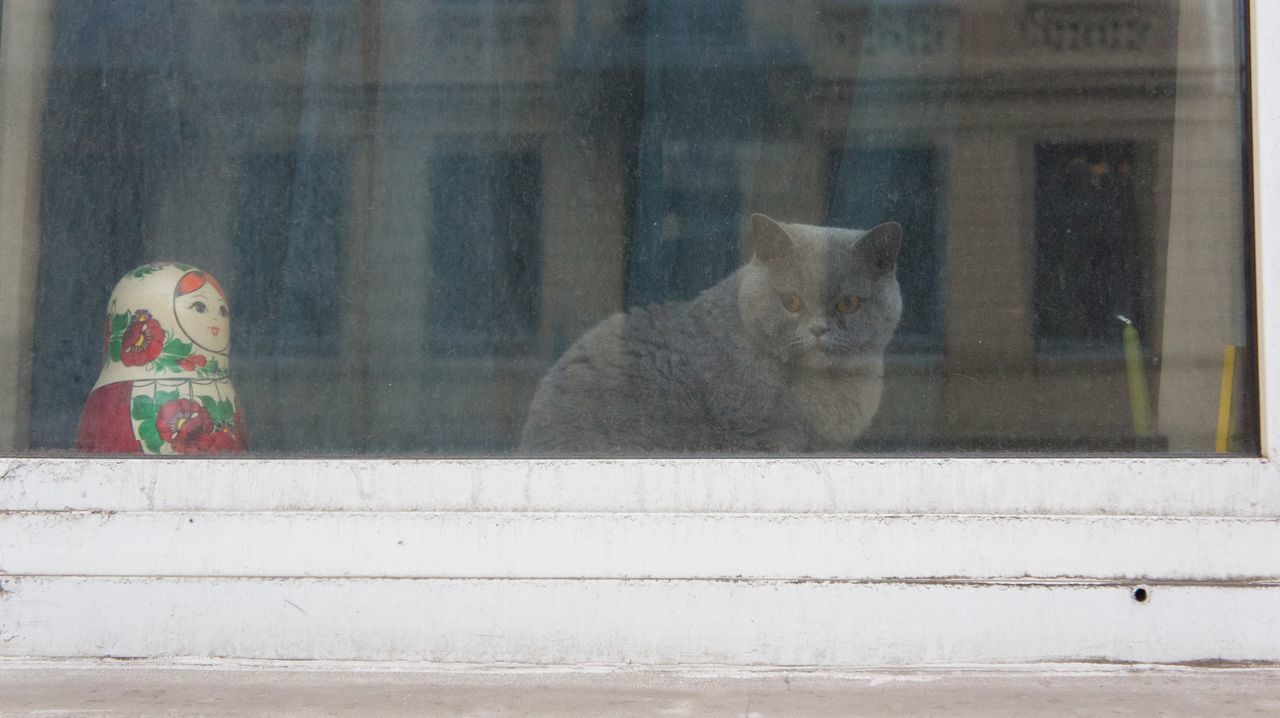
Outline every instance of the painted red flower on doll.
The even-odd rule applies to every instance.
[[[228,427],[224,425],[205,435],[198,450],[201,453],[240,453],[244,451],[243,445],[235,433]]]
[[[179,367],[186,371],[193,371],[199,368],[207,365],[207,358],[203,355],[195,354],[179,360],[178,363]]]
[[[202,453],[207,450],[203,447],[208,439],[208,435],[213,432],[214,425],[206,409],[198,402],[188,399],[175,399],[162,405],[157,412],[156,425],[161,438],[172,445],[176,453]]]
[[[165,341],[165,334],[158,321],[146,310],[138,310],[131,319],[123,334],[121,349],[121,361],[126,366],[142,366],[152,361],[160,354]]]

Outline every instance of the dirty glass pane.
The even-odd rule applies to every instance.
[[[1257,454],[1258,446],[1243,3],[1230,0],[379,0],[3,0],[0,26],[0,452],[463,456],[882,454],[912,452]]]

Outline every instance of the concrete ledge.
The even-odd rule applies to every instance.
[[[661,669],[606,667],[556,668],[314,662],[41,660],[0,659],[0,716],[53,715],[351,716],[470,715],[503,716],[609,715],[614,716],[817,716],[856,715],[1043,716],[1072,715],[1254,716],[1280,715],[1280,666],[1123,666],[1083,664],[878,670],[743,669],[696,666]]]

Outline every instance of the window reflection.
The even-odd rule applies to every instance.
[[[751,213],[795,223],[865,229],[890,220],[904,228],[897,273],[903,316],[885,357],[884,394],[873,425],[838,452],[955,451],[1212,451],[1217,431],[1224,347],[1242,347],[1232,390],[1232,451],[1257,451],[1248,272],[1239,2],[894,1],[882,0],[474,0],[256,0],[249,2],[26,0],[4,5],[7,24],[47,38],[21,65],[30,82],[3,88],[10,107],[39,106],[25,136],[31,185],[5,187],[5,202],[38,206],[38,224],[6,229],[5,243],[37,258],[6,270],[16,316],[0,372],[12,386],[0,446],[13,450],[65,450],[99,366],[97,326],[108,291],[122,273],[152,259],[189,261],[225,279],[236,315],[237,379],[259,453],[509,454],[515,451],[537,384],[574,341],[615,312],[694,298],[752,259]],[[1121,320],[1132,321],[1156,419],[1153,437],[1135,434]]]
[[[429,249],[428,312],[427,353],[442,356],[528,354],[537,327],[540,274],[539,270],[542,196],[540,159],[536,152],[446,152],[430,158],[429,177],[432,222]]]

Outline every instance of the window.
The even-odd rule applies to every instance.
[[[1000,2],[740,2],[717,20],[691,4],[626,2],[303,2],[136,4],[6,0],[0,31],[4,134],[0,148],[0,381],[0,491],[5,655],[198,655],[532,662],[872,664],[1051,660],[1080,657],[1126,660],[1275,659],[1270,590],[1239,578],[1276,576],[1271,557],[1240,548],[1273,545],[1278,483],[1270,461],[1275,431],[1254,328],[1273,329],[1277,279],[1265,237],[1275,220],[1274,167],[1258,152],[1261,281],[1254,296],[1248,73],[1258,72],[1256,141],[1275,131],[1275,63],[1264,43],[1247,69],[1242,2]],[[518,444],[540,380],[577,340],[615,312],[687,297],[754,253],[748,212],[834,228],[892,219],[904,227],[896,274],[907,305],[885,355],[884,395],[872,426],[833,454],[626,461],[529,460]],[[46,459],[74,448],[78,421],[103,359],[103,321],[114,282],[161,257],[194,263],[223,281],[233,309],[235,384],[249,414],[251,461]],[[281,635],[300,596],[331,631]],[[1280,15],[1257,2],[1251,31],[1273,37]],[[1150,582],[1155,613],[1135,618],[1134,583]],[[311,330],[307,312],[336,306],[338,323]],[[136,321],[133,352],[151,352],[147,321]],[[1106,316],[1131,310],[1137,344]],[[311,269],[327,288],[289,274],[291,261]],[[1098,283],[1079,282],[1080,267],[1098,265]]]
[[[833,151],[830,161],[831,203],[826,225],[853,228],[872,226],[891,219],[903,225],[904,234],[924,239],[904,247],[897,279],[906,295],[917,299],[905,307],[895,340],[901,345],[936,352],[941,343],[943,282],[941,261],[944,256],[947,187],[941,159],[932,147],[869,148],[860,152]]]
[[[446,3],[277,2],[160,6],[51,2],[46,43],[28,51],[49,61],[26,75],[43,107],[20,138],[39,180],[18,189],[41,213],[19,244],[34,260],[16,302],[30,359],[6,365],[17,386],[9,450],[74,450],[83,402],[99,383],[99,330],[113,283],[138,265],[169,259],[206,270],[225,287],[234,325],[234,379],[256,453],[337,455],[740,455],[987,451],[1024,453],[1259,453],[1250,243],[1238,7],[1224,0],[1193,12],[1178,2],[887,3],[814,0],[801,12],[783,2]],[[891,256],[822,254],[883,223]],[[761,258],[772,227],[790,248],[774,263]]]
[[[527,352],[537,327],[540,294],[538,266],[541,235],[541,167],[536,153],[452,153],[441,154],[432,159],[430,170],[433,240],[429,248],[430,268],[427,303],[428,315],[427,353],[442,355]]]
[[[1144,326],[1153,326],[1149,303],[1153,261],[1143,225],[1150,222],[1151,211],[1140,212],[1139,198],[1151,199],[1150,178],[1142,178],[1142,167],[1136,165],[1133,145],[1096,144],[1073,146],[1041,146],[1036,150],[1036,287],[1035,302],[1038,348],[1042,351],[1077,349],[1119,353],[1122,343],[1118,341],[1125,318]]]
[[[240,188],[239,209],[234,235],[235,273],[244,305],[257,308],[237,324],[238,345],[248,357],[274,356],[321,355],[332,352],[341,342],[342,246],[346,234],[344,193],[345,165],[335,156],[301,154],[297,155],[269,154],[246,157]]]
[[[743,209],[735,145],[705,141],[670,141],[660,148],[656,162],[662,175],[660,180],[638,183],[646,186],[640,204],[634,235],[629,245],[627,296],[629,306],[644,305],[671,300],[689,300],[733,271],[739,265],[738,221]]]

